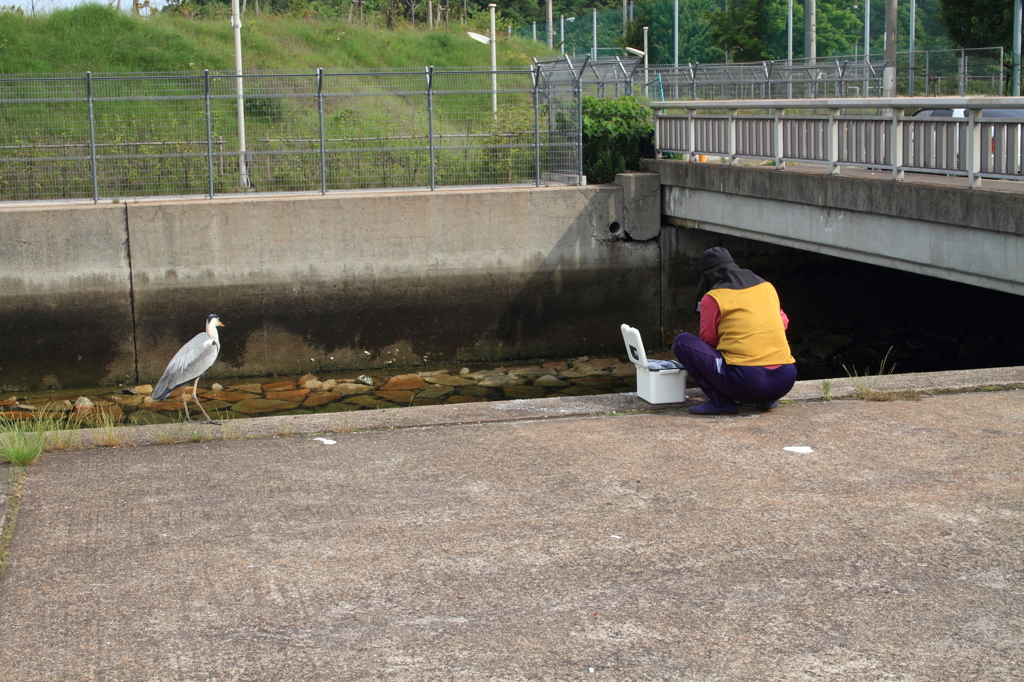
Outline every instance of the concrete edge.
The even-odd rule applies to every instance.
[[[200,441],[279,437],[302,435],[330,435],[361,431],[390,430],[518,421],[526,421],[619,414],[674,411],[705,398],[699,389],[688,387],[686,403],[655,405],[642,400],[635,392],[627,393],[470,403],[305,415],[268,416],[230,420],[219,426],[201,422],[127,427],[84,429],[80,431],[82,449],[119,446],[138,446]],[[831,399],[853,398],[858,391],[858,385],[874,390],[914,390],[926,392],[966,392],[985,389],[1000,390],[1024,387],[1024,366],[1003,368],[839,378],[824,380],[799,381],[782,400],[800,402],[823,399],[827,380]]]

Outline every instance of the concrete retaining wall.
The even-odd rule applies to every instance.
[[[619,351],[622,321],[656,331],[660,323],[660,281],[657,225],[647,225],[659,204],[657,175],[622,178],[629,188],[628,206],[620,185],[498,190],[340,194],[323,197],[245,198],[38,209],[0,208],[0,257],[4,265],[0,308],[6,347],[21,348],[17,361],[0,360],[0,390],[156,381],[176,349],[200,330],[209,312],[221,315],[223,350],[210,378],[475,361],[487,362]]]
[[[0,211],[0,387],[93,385],[131,380],[135,376],[134,337],[126,213],[124,205],[9,209]]]

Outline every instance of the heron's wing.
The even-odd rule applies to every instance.
[[[153,392],[153,399],[159,400],[178,387],[194,380],[200,376],[212,366],[219,354],[219,346],[208,333],[202,332],[185,344],[173,357]]]

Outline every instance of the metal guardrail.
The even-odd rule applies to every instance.
[[[982,178],[1024,180],[1024,148],[1021,141],[1024,116],[993,117],[994,110],[1024,109],[1024,97],[986,98],[942,97],[936,98],[805,99],[801,100],[739,100],[708,102],[654,102],[650,106],[660,112],[655,115],[655,147],[658,154],[710,155],[724,157],[732,165],[742,158],[769,160],[782,170],[787,162],[826,164],[834,175],[844,166],[891,170],[893,179],[902,181],[905,171],[967,176],[969,187],[979,187]],[[906,115],[922,109],[964,109],[962,118]]]
[[[81,200],[126,200],[153,197],[208,197],[245,192],[317,192],[357,189],[425,188],[582,182],[580,69],[558,64],[496,71],[423,68],[404,71],[316,72],[303,74],[249,73],[242,76],[244,127],[239,125],[236,73],[81,74],[40,77],[0,76],[0,201]]]

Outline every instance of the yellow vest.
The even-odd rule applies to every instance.
[[[780,313],[780,304],[776,290],[768,281],[743,289],[713,289],[707,292],[719,305],[721,317],[718,327],[719,341],[717,348],[728,364],[742,366],[770,366],[796,363],[790,351]]]

